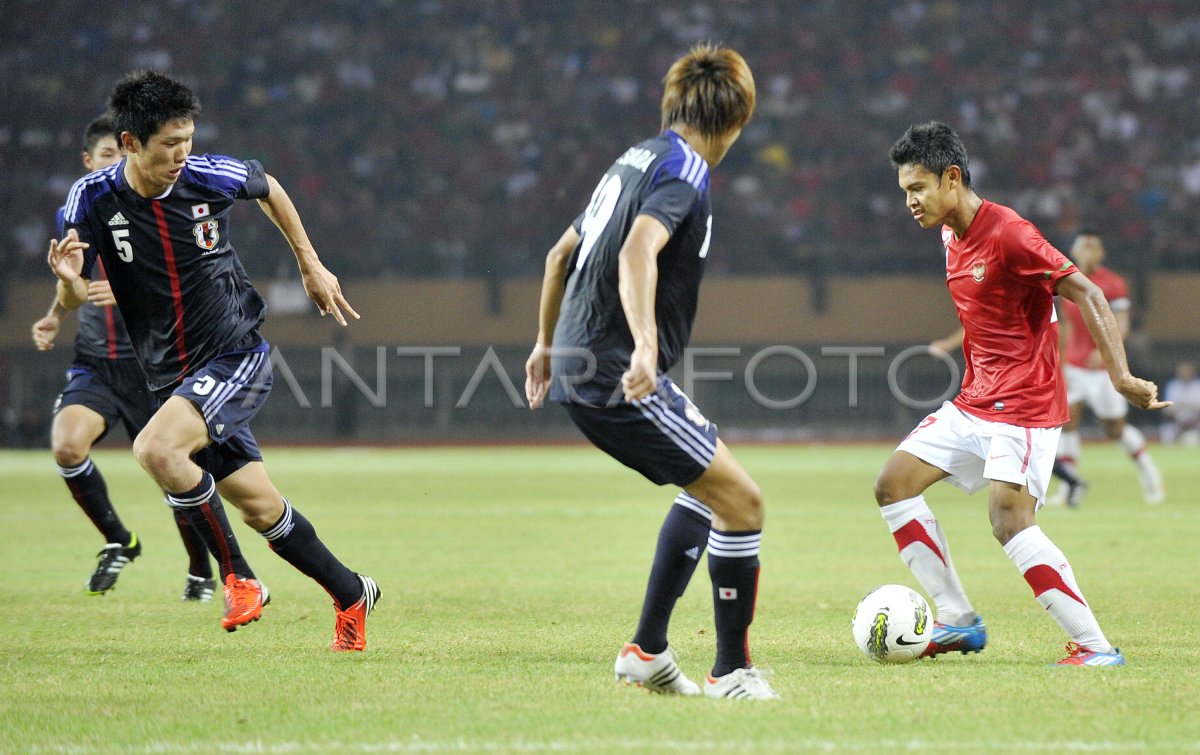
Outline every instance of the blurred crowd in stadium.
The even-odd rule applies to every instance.
[[[194,149],[261,159],[294,195],[322,257],[341,276],[536,276],[544,251],[581,209],[597,177],[628,143],[655,132],[661,71],[695,40],[711,38],[745,51],[759,87],[759,113],[714,179],[719,217],[710,269],[719,273],[824,275],[842,272],[942,271],[938,243],[918,231],[904,210],[886,149],[910,122],[943,118],[959,130],[972,154],[972,174],[983,197],[1009,203],[1063,249],[1081,225],[1104,233],[1113,266],[1125,271],[1200,266],[1196,243],[1200,187],[1200,5],[1186,2],[885,1],[547,2],[536,0],[299,1],[286,3],[173,2],[156,3],[14,2],[0,33],[0,245],[3,275],[50,279],[43,260],[54,213],[78,173],[79,134],[121,72],[138,67],[161,67],[194,84],[204,106]],[[239,228],[238,246],[249,253],[260,236],[277,254],[242,253],[253,276],[295,269],[272,229],[259,223]]]

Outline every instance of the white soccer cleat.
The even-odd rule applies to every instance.
[[[714,698],[725,698],[755,700],[772,700],[780,698],[767,681],[760,670],[754,667],[737,669],[730,673],[717,678],[708,675],[704,687],[704,696]]]
[[[1161,471],[1152,463],[1147,464],[1139,464],[1139,477],[1142,485],[1144,501],[1148,504],[1161,504],[1165,499],[1165,493]]]
[[[674,650],[669,647],[663,652],[656,655],[646,653],[636,643],[627,643],[622,647],[614,665],[614,671],[617,681],[642,687],[654,693],[693,696],[700,694],[700,687],[683,674],[676,663],[678,659]]]
[[[1052,494],[1046,496],[1045,501],[1046,505],[1059,506],[1067,505],[1069,494],[1069,486],[1064,482],[1060,481]]]

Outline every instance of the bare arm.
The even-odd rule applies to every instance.
[[[1170,404],[1157,400],[1157,386],[1152,382],[1136,378],[1130,373],[1124,348],[1119,324],[1101,290],[1081,273],[1074,273],[1059,280],[1055,292],[1079,306],[1085,324],[1096,345],[1114,387],[1134,405],[1143,409],[1159,409]]]
[[[945,337],[937,339],[930,343],[930,348],[949,353],[961,347],[964,337],[964,329],[960,327]]]
[[[573,226],[567,229],[547,254],[539,305],[539,326],[534,348],[526,363],[526,396],[532,410],[541,406],[549,389],[551,376],[550,361],[553,333],[558,319],[564,292],[564,278],[570,255],[580,237]]]
[[[54,348],[54,342],[59,332],[61,323],[61,317],[67,310],[59,303],[57,295],[46,315],[34,323],[32,327],[32,338],[38,351],[47,351]]]
[[[558,318],[564,292],[564,282],[566,267],[571,253],[580,237],[573,227],[569,227],[549,251],[546,259],[539,308],[539,328],[536,344],[550,346]]]
[[[347,325],[342,309],[358,320],[358,315],[344,298],[336,277],[322,265],[307,235],[294,204],[274,176],[266,175],[270,190],[268,196],[257,201],[263,211],[279,229],[287,241],[296,258],[305,290],[322,315],[331,314],[340,325]]]
[[[647,215],[638,215],[619,253],[618,288],[622,305],[635,345],[629,368],[621,378],[625,398],[630,401],[646,398],[657,386],[658,336],[655,311],[655,300],[658,276],[657,257],[670,238],[668,230],[659,220]]]
[[[1123,341],[1128,338],[1131,325],[1131,317],[1129,309],[1127,308],[1113,313],[1117,323],[1119,332]]]

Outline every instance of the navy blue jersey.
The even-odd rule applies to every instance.
[[[69,195],[65,215],[66,228],[76,228],[82,240],[91,245],[85,252],[84,275],[89,277],[98,257],[103,263],[138,358],[154,392],[173,387],[212,358],[230,350],[263,321],[267,305],[249,281],[230,242],[229,213],[235,200],[265,198],[270,190],[261,164],[217,155],[189,156],[177,182],[158,198],[143,198],[128,185],[123,174],[125,161],[92,173],[76,182]]]
[[[618,255],[637,215],[648,215],[660,221],[671,235],[657,259],[658,275],[655,304],[658,339],[658,370],[664,373],[677,362],[690,338],[711,230],[708,164],[678,134],[670,130],[628,149],[605,173],[584,212],[574,222],[580,238],[568,262],[563,300],[553,339],[551,400],[604,401],[613,395],[630,363],[634,342],[618,293]],[[585,379],[590,367],[588,355],[594,358],[595,374]]]
[[[77,311],[78,317],[78,327],[75,342],[75,351],[79,354],[95,358],[113,360],[134,358],[135,354],[119,310],[113,306],[98,306],[86,301]],[[64,232],[64,207],[58,210],[56,224],[60,239]],[[102,265],[98,277],[104,278]]]

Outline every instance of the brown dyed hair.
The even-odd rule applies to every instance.
[[[675,123],[686,124],[707,137],[715,137],[743,127],[750,119],[756,105],[756,90],[752,74],[744,58],[732,49],[705,42],[694,45],[689,52],[674,62],[663,80],[664,90],[661,108],[663,130]]]

